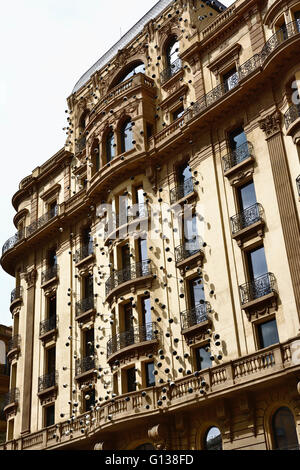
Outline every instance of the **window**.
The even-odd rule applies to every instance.
[[[295,422],[292,412],[287,407],[283,407],[278,409],[274,415],[272,421],[272,425],[274,444],[274,450],[297,450],[299,447]]]
[[[57,257],[56,250],[52,249],[54,250],[50,250],[48,254],[48,264],[49,268],[53,268],[57,266]]]
[[[133,148],[133,136],[131,122],[130,120],[125,122],[121,128],[121,153],[123,153],[127,152]]]
[[[91,389],[93,390],[90,390],[86,393],[84,393],[84,412],[88,412],[91,411],[91,407],[95,406],[95,389]]]
[[[268,273],[268,269],[265,255],[265,251],[264,247],[260,247],[247,253],[247,259],[249,275],[250,280],[252,281]]]
[[[155,368],[154,366],[154,362],[150,362],[145,364],[145,370],[146,382],[146,386],[147,388],[154,387],[155,385],[155,379],[154,372]]]
[[[257,327],[258,338],[260,350],[279,343],[279,339],[276,319],[260,324]]]
[[[57,308],[57,300],[56,296],[52,296],[54,297],[49,298],[48,303],[48,317],[49,319],[53,319],[56,318]]]
[[[225,92],[227,92],[234,88],[238,83],[238,74],[236,70],[236,67],[233,68],[225,74],[223,76],[223,81]]]
[[[58,210],[57,201],[53,201],[50,205],[49,203],[48,209],[49,207],[49,211],[50,217],[54,218],[53,217],[57,216],[58,212]]]
[[[179,58],[178,54],[179,50],[179,43],[177,40],[177,38],[173,37],[170,41],[166,49],[166,58],[167,66],[169,67]]]
[[[127,379],[127,391],[128,393],[136,391],[136,373],[135,368],[129,368],[131,369],[127,369],[126,373]]]
[[[197,277],[189,281],[188,284],[190,303],[190,308],[192,309],[196,307],[197,305],[202,304],[205,302],[205,297],[203,284],[201,278]]]
[[[124,74],[122,74],[118,81],[114,86],[125,81],[139,73],[144,73],[145,71],[145,66],[143,62],[139,62],[139,63],[132,64],[130,68],[126,70]]]
[[[148,239],[139,239],[138,241],[138,245],[139,261],[142,262],[146,261],[148,258],[147,240]]]
[[[44,411],[45,415],[45,427],[47,427],[47,428],[54,425],[55,423],[55,407],[53,404],[52,406],[46,407]]]
[[[244,212],[247,209],[257,204],[257,201],[255,187],[253,181],[251,181],[246,184],[238,188],[237,189],[237,196],[239,208],[240,212]]]
[[[187,164],[180,166],[178,169],[177,174],[179,185],[183,185],[192,178],[192,173],[189,164]]]
[[[82,230],[81,244],[83,252],[82,254],[85,256],[88,256],[92,254],[93,252],[93,238],[92,236],[90,227],[87,227]]]
[[[153,125],[149,123],[146,124],[146,128],[147,140],[148,140],[152,137],[153,133]]]
[[[138,207],[137,213],[137,217],[144,217],[145,213],[145,205],[144,190],[142,186],[135,189],[135,202]]]
[[[203,347],[205,346],[195,349],[195,355],[196,365],[197,371],[199,371],[207,369],[212,367],[212,364],[210,352],[208,349],[208,346]]]
[[[216,427],[211,427],[206,434],[205,438],[204,443],[205,450],[211,450],[213,451],[222,450],[222,436],[220,430]]]
[[[94,343],[95,341],[94,336],[95,338],[94,328],[91,328],[91,329],[84,332],[84,341],[83,345],[84,351],[84,356],[87,357],[91,355],[94,355]]]
[[[133,321],[133,310],[132,305],[133,304],[129,303],[123,306],[123,324],[124,328],[123,329],[124,333],[129,333],[124,336],[124,347],[133,344],[134,340],[134,335],[130,332],[132,332],[134,328]]]
[[[184,113],[184,111],[185,111],[183,106],[182,106],[177,109],[177,110],[172,113],[172,120],[175,121],[181,117]]]
[[[151,307],[151,301],[150,297],[145,297],[143,298],[142,299],[142,324],[145,325],[146,325],[152,322]]]
[[[111,162],[112,160],[115,156],[115,140],[113,131],[110,131],[106,139],[106,153],[107,163]]]
[[[83,278],[83,297],[84,299],[88,299],[93,298],[94,293],[93,280],[93,276],[94,275],[90,274]]]
[[[46,353],[46,360],[47,374],[49,375],[55,373],[56,365],[56,348],[54,347],[55,348],[48,349]]]
[[[297,31],[300,32],[300,11],[296,11],[294,14],[294,16],[296,23]]]
[[[228,134],[228,139],[229,143],[230,151],[236,153],[235,164],[242,162],[245,158],[249,157],[249,151],[247,143],[247,137],[242,127],[239,127]]]
[[[121,253],[122,267],[123,270],[129,268],[131,264],[130,249],[129,244],[125,244],[121,249]],[[126,281],[126,279],[123,280]],[[128,280],[130,280],[129,278]]]

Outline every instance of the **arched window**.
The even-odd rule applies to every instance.
[[[112,82],[110,88],[112,88],[123,82],[136,75],[139,73],[145,73],[145,66],[143,62],[141,61],[137,61],[127,67],[119,76],[118,74],[117,78]]]
[[[128,120],[122,125],[120,133],[121,135],[121,153],[127,152],[133,148],[133,142],[132,144],[133,139],[131,122],[132,121]]]
[[[149,451],[155,450],[155,449],[151,443],[146,443],[144,444],[139,446],[134,450],[151,450]]]
[[[216,427],[211,427],[207,432],[205,436],[204,443],[205,450],[214,450],[212,451],[219,450],[223,450],[222,447],[222,436],[220,430]]]
[[[169,42],[166,48],[166,58],[167,66],[169,67],[179,58],[178,54],[179,50],[179,43],[176,37],[173,37]]]
[[[100,148],[98,139],[96,139],[93,143],[92,145],[91,152],[92,173],[92,175],[99,171],[100,167]]]
[[[272,423],[272,427],[274,443],[274,450],[279,450],[298,449],[299,444],[298,441],[296,427],[294,418],[292,413],[288,407],[282,407],[276,411],[276,412],[273,416]]]
[[[115,142],[114,135],[113,131],[110,131],[106,138],[106,151],[107,163],[109,163],[115,156]]]

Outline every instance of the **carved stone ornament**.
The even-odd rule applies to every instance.
[[[37,270],[34,268],[26,273],[25,274],[25,279],[28,288],[34,287],[35,284],[37,279]]]
[[[156,449],[157,450],[166,450],[166,444],[168,432],[167,426],[164,424],[159,424],[155,426],[148,430],[148,435],[149,439],[153,442]]]
[[[259,121],[260,128],[265,132],[267,138],[269,138],[281,131],[281,123],[282,119],[281,114],[279,111],[275,111],[274,113],[267,116],[263,119]]]

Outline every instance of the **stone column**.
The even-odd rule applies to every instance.
[[[22,419],[21,434],[25,434],[30,433],[31,419],[31,409],[32,387],[33,354],[34,328],[35,291],[35,288],[37,276],[37,272],[35,268],[33,268],[25,274],[25,279],[27,283],[27,301],[26,332],[26,336],[24,344],[24,368],[23,373],[24,377],[23,382],[23,391],[22,414]]]
[[[300,320],[300,235],[299,224],[292,183],[288,165],[287,158],[281,127],[281,115],[277,110],[260,121],[260,128],[265,132],[268,145],[270,159],[273,175],[279,210],[289,266],[298,314]]]
[[[70,168],[70,162],[66,162],[64,165],[64,201],[66,201],[70,198],[71,190]]]

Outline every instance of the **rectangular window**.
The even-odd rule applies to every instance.
[[[177,109],[177,110],[172,113],[172,120],[175,121],[181,117],[184,113],[184,107],[182,106]]]
[[[127,391],[128,393],[136,391],[136,375],[135,368],[131,368],[126,371],[127,377]]]
[[[51,374],[55,372],[56,366],[56,348],[52,348],[46,351],[48,352],[46,354],[47,358],[47,374]]]
[[[52,406],[46,407],[44,411],[45,415],[45,427],[47,428],[54,425],[55,423],[55,407],[53,404]]]
[[[143,325],[146,325],[152,322],[151,307],[151,301],[150,297],[145,297],[143,298],[142,299],[142,321]]]
[[[125,244],[121,249],[122,268],[123,269],[129,268],[131,264],[130,249],[129,244]]]
[[[133,330],[133,312],[132,305],[133,304],[129,303],[125,305],[124,306],[124,332],[128,332]],[[128,338],[128,342],[130,340],[129,336]],[[129,344],[132,344],[131,340]]]
[[[154,366],[154,362],[150,362],[145,364],[145,370],[146,382],[146,386],[147,388],[154,387],[155,385],[155,379],[154,372],[155,368]]]
[[[242,127],[238,128],[229,133],[228,138],[231,151],[233,151],[245,144],[247,141],[247,137]]]
[[[264,247],[260,247],[247,253],[247,259],[249,274],[250,281],[252,281],[268,273],[268,269],[266,260],[265,251]]]
[[[223,80],[225,92],[227,92],[234,88],[237,84],[238,80],[238,75],[236,69],[236,67],[233,68],[225,74],[223,76]]]
[[[212,367],[212,363],[211,358],[210,360],[211,355],[210,351],[206,351],[207,347],[203,347],[195,349],[195,356],[197,371],[199,371],[207,369]]]
[[[83,393],[84,407],[85,412],[87,412],[91,411],[91,407],[94,406],[95,406],[95,391],[93,388],[92,390],[88,390],[88,391]]]
[[[48,254],[48,264],[49,268],[51,268],[57,266],[57,257],[56,250],[50,250]]]
[[[253,181],[251,181],[246,184],[242,186],[237,189],[237,195],[240,213],[244,211],[250,207],[254,206],[257,202],[255,187]]]
[[[95,338],[94,328],[91,329],[84,332],[84,356],[87,357],[94,354],[94,343],[95,341],[94,336]]]
[[[85,299],[92,298],[94,294],[94,289],[93,285],[94,281],[93,276],[94,275],[90,274],[89,275],[83,278],[83,298]]]
[[[147,239],[140,239],[139,238],[138,243],[139,261],[142,262],[147,260],[148,258],[148,252],[147,243]]]
[[[190,297],[190,308],[192,309],[194,308],[201,303],[203,303],[205,300],[204,287],[201,278],[195,278],[188,282],[189,293]]]
[[[257,325],[257,329],[259,344],[260,349],[264,349],[275,344],[279,344],[279,338],[276,319]]]
[[[57,309],[57,301],[56,296],[49,298],[48,303],[48,318],[54,318],[56,317]]]
[[[58,211],[57,201],[53,201],[53,202],[49,204],[48,209],[51,217],[55,217],[57,215]]]
[[[149,123],[147,123],[146,126],[147,139],[149,140],[152,137],[153,133],[153,125]]]
[[[178,182],[180,186],[186,183],[186,181],[190,180],[192,176],[192,172],[190,166],[187,164],[180,166],[177,171]]]

